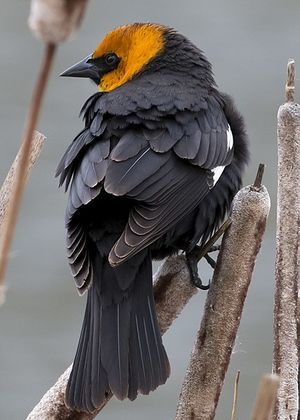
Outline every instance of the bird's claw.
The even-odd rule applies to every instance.
[[[210,286],[210,282],[206,285],[204,285],[198,273],[198,263],[200,247],[199,246],[195,246],[193,250],[189,252],[186,253],[186,257],[188,268],[190,272],[191,281],[193,285],[202,290],[208,290]],[[215,260],[211,257],[210,258],[209,253],[219,251],[221,246],[219,245],[212,245],[207,252],[204,256],[204,257],[208,263],[212,268],[213,269],[215,269],[216,265],[216,264]]]
[[[197,277],[192,277],[192,283],[198,288],[202,290],[208,290],[210,287],[210,283],[211,285],[210,279],[207,285],[205,285],[203,284],[201,279],[200,278],[198,274]]]
[[[198,272],[197,263],[198,265],[198,259],[195,253],[193,251],[186,254],[187,265],[189,270],[192,284],[198,288],[202,290],[208,290],[210,286],[210,282],[206,285],[203,284]]]

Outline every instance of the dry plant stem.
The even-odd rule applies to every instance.
[[[240,320],[245,299],[255,263],[256,257],[260,248],[270,207],[270,200],[267,190],[263,186],[258,190],[249,186],[242,189],[235,197],[233,202],[232,221],[231,225],[224,236],[212,282],[207,298],[204,315],[187,371],[180,395],[177,409],[176,420],[183,420],[202,419],[209,420],[214,418],[219,397],[229,362]]]
[[[299,365],[297,323],[297,315],[299,271],[299,244],[300,210],[300,192],[299,188],[300,170],[300,106],[292,101],[284,104],[279,108],[278,115],[278,190],[276,246],[275,290],[274,325],[274,339],[273,372],[280,376],[280,381],[274,419],[285,419],[294,420],[298,418],[299,402],[298,376],[299,372]],[[293,86],[293,81],[289,80],[289,86]]]
[[[17,170],[23,150],[21,147],[12,165],[0,190],[0,239],[2,232],[2,228],[8,211],[11,198],[12,191],[15,184],[16,178]],[[26,180],[33,165],[37,159],[39,155],[45,139],[45,136],[38,132],[34,133],[32,148],[30,154],[29,162],[25,176]],[[5,302],[6,288],[5,282],[0,285],[0,306]]]
[[[64,403],[64,395],[65,391],[66,383],[70,374],[72,365],[59,377],[56,383],[43,397],[40,402],[30,414],[27,418],[27,420],[47,420],[61,419],[68,420],[82,420],[91,419],[95,417],[90,415],[69,410]]]
[[[23,150],[21,147],[17,154],[13,163],[11,166],[3,184],[0,190],[0,238],[1,236],[1,229],[6,215],[8,210],[11,195],[14,185],[16,181],[17,170]],[[31,148],[28,165],[26,173],[26,180],[32,167],[39,156],[45,140],[45,136],[39,132],[35,131]]]
[[[189,271],[186,265],[186,259],[184,255],[169,257],[154,276],[155,281],[154,286],[154,295],[159,326],[162,335],[167,331],[173,322],[179,315],[192,296],[197,293],[198,289],[191,283]]]
[[[3,283],[7,265],[8,255],[11,243],[23,192],[29,160],[30,152],[32,148],[32,142],[34,130],[36,126],[43,97],[55,51],[55,47],[52,43],[45,46],[45,52],[31,100],[28,114],[25,126],[22,147],[23,151],[19,163],[14,187],[11,198],[8,212],[3,229],[3,233],[0,251],[0,287]]]
[[[234,392],[233,403],[231,416],[231,420],[236,420],[237,407],[238,395],[238,391],[240,375],[240,371],[238,371],[236,375],[234,386]]]
[[[293,102],[294,100],[295,80],[295,62],[293,59],[289,59],[287,67],[287,82],[285,87],[286,99],[287,102]]]
[[[279,377],[276,375],[264,375],[260,383],[252,415],[250,420],[270,420],[272,417],[276,396],[279,384]]]
[[[260,189],[262,182],[263,177],[265,168],[265,165],[261,163],[260,162],[258,169],[256,177],[254,183],[252,187],[252,189]]]

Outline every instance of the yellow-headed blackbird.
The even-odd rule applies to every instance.
[[[188,253],[207,239],[223,220],[241,183],[241,177],[248,158],[247,140],[243,122],[230,97],[217,91],[210,64],[199,49],[186,38],[170,28],[156,24],[138,23],[117,28],[108,34],[93,53],[64,72],[63,76],[91,78],[100,90],[87,100],[82,110],[85,126],[67,149],[58,167],[57,174],[69,190],[66,218],[68,259],[79,293],[88,292],[86,309],[79,343],[66,393],[66,405],[76,409],[91,412],[101,405],[110,390],[119,399],[135,399],[138,393],[147,394],[166,381],[171,371],[156,319],[152,287],[152,258],[163,258],[181,249]]]

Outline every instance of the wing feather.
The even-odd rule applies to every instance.
[[[130,159],[120,162],[110,161],[107,170],[104,185],[106,192],[117,196],[126,195],[146,179],[150,177],[167,161],[169,157],[168,153],[164,154],[158,154],[154,152],[148,146],[146,149],[142,149],[137,155]]]
[[[181,167],[182,163],[174,156],[173,161],[174,169],[173,174],[178,181],[171,186],[161,183],[157,189],[156,193],[152,195],[152,202],[158,201],[156,205],[137,204],[131,211],[127,225],[121,236],[112,249],[109,256],[109,260],[112,265],[117,265],[130,258],[141,250],[155,241],[160,236],[177,223],[179,222],[182,217],[195,208],[209,191],[208,178],[207,172],[196,168],[191,165],[189,169],[183,172]]]
[[[143,149],[147,146],[147,140],[142,136],[138,135],[132,130],[131,130],[123,136],[122,136],[113,150],[109,158],[115,161],[124,161],[136,155]]]

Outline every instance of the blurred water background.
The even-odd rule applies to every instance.
[[[185,34],[204,51],[212,63],[217,82],[221,89],[233,95],[246,120],[251,141],[252,160],[245,178],[245,184],[252,182],[259,162],[266,162],[267,168],[264,180],[270,192],[273,206],[263,247],[258,260],[218,410],[217,420],[230,419],[234,379],[237,369],[241,370],[238,410],[238,420],[248,419],[262,373],[271,371],[272,351],[272,307],[273,303],[276,179],[276,116],[278,105],[283,101],[287,59],[293,57],[300,62],[299,39],[300,4],[298,0],[267,0],[239,1],[229,0],[147,1],[135,0],[91,0],[82,27],[75,40],[64,45],[59,49],[38,128],[48,137],[38,163],[32,172],[26,191],[12,251],[7,279],[8,287],[7,302],[0,310],[0,420],[22,420],[69,364],[74,354],[80,329],[85,300],[78,297],[65,259],[64,212],[66,197],[53,176],[58,160],[68,144],[83,125],[77,115],[85,99],[94,92],[94,86],[86,80],[57,78],[60,72],[91,52],[106,32],[119,25],[137,21],[152,21],[166,24]],[[42,45],[32,37],[27,27],[29,0],[16,0],[8,2],[1,1],[0,28],[0,119],[1,127],[0,150],[0,175],[3,179],[18,149],[20,136],[34,80],[42,54]],[[186,366],[203,310],[206,293],[201,291],[191,302],[164,338],[172,368],[172,375],[167,384],[148,397],[139,397],[135,403],[112,401],[99,417],[105,420],[174,419],[177,400]],[[206,279],[211,274],[204,264],[201,271]]]

